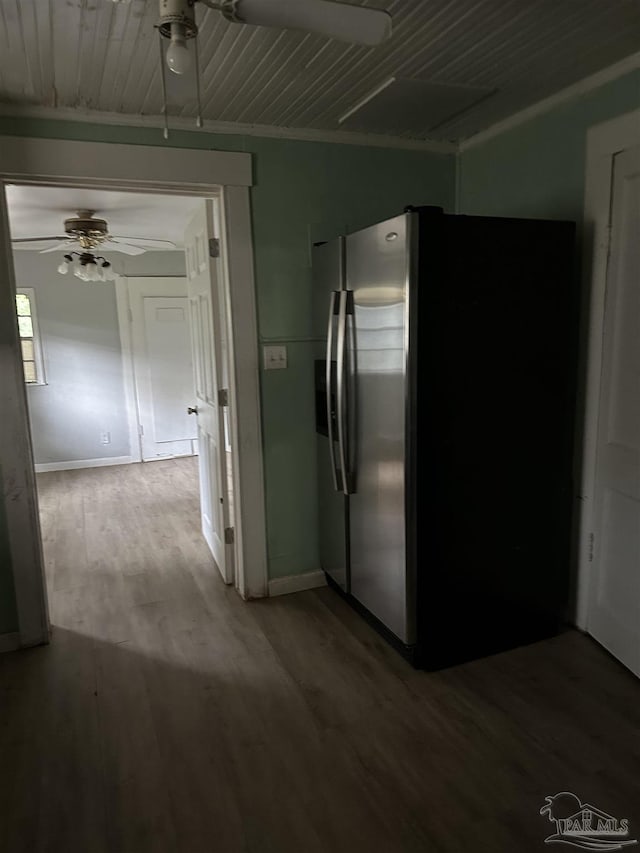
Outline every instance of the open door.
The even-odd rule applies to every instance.
[[[640,144],[616,155],[614,159],[609,255],[604,331],[593,536],[593,577],[590,596],[588,632],[636,675],[640,676],[640,406],[638,395],[638,375],[640,371],[640,337],[637,332],[640,314]]]
[[[202,529],[225,583],[232,583],[234,579],[233,548],[233,529],[230,523],[230,509],[225,442],[225,408],[228,404],[228,391],[223,382],[223,315],[220,309],[221,302],[220,291],[222,273],[219,255],[219,241],[214,233],[213,201],[203,200],[200,207],[187,226],[184,241],[186,259],[187,287],[190,311],[195,387],[195,401],[188,411],[197,418]]]
[[[595,493],[594,498],[593,563],[588,622],[588,632],[634,673],[640,677],[640,402],[638,391],[638,376],[640,372],[640,242],[640,145],[616,154],[614,159],[609,256],[608,262]]]

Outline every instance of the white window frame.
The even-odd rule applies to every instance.
[[[249,153],[73,141],[0,136],[0,325],[12,344],[0,347],[0,459],[4,481],[4,502],[19,624],[17,645],[25,647],[49,642],[48,611],[34,469],[15,306],[15,283],[5,187],[15,183],[210,197],[220,193],[222,204],[221,236],[227,262],[225,284],[228,297],[228,320],[231,355],[229,392],[232,417],[232,443],[238,450],[238,464],[234,467],[236,586],[243,599],[259,598],[268,595],[265,503],[259,382],[258,334],[249,189],[252,184],[252,159]]]
[[[43,348],[38,319],[38,315],[37,302],[34,288],[28,287],[16,287],[16,295],[20,294],[28,296],[30,305],[33,334],[32,338],[34,347],[34,361],[36,368],[37,381],[31,383],[25,379],[25,385],[30,387],[37,386],[42,386],[47,384],[44,365]],[[20,336],[21,341],[24,339]]]

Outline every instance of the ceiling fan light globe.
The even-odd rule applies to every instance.
[[[167,50],[166,59],[168,68],[174,73],[178,75],[183,75],[189,70],[191,63],[189,52],[184,42],[172,41]]]
[[[58,273],[65,275],[68,273],[69,269],[69,265],[67,261],[63,260],[60,264],[57,269]]]
[[[191,68],[191,56],[186,43],[185,26],[179,23],[172,23],[170,42],[166,52],[166,62],[169,69],[174,73],[178,75],[183,75]]]

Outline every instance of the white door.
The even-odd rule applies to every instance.
[[[636,674],[640,676],[640,145],[616,155],[614,159],[611,224],[606,296],[598,438],[593,547],[593,575],[590,587],[588,630],[600,643]]]
[[[131,329],[135,382],[142,461],[150,461],[194,454],[197,450],[197,434],[195,425],[186,410],[193,400],[194,380],[186,278],[129,279],[128,285],[131,314]]]
[[[222,335],[223,321],[220,309],[220,289],[222,273],[216,247],[212,202],[206,199],[188,224],[185,234],[185,245],[187,280],[195,373],[195,399],[192,406],[197,424],[202,522],[202,529],[225,583],[233,583],[233,533],[230,521],[230,508],[225,447],[225,411],[227,391],[223,383]]]

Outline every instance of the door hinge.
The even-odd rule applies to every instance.
[[[128,311],[128,315],[129,323],[132,324],[133,322],[133,315],[132,310],[130,307],[126,310]]]
[[[224,538],[225,544],[234,544],[235,539],[234,528],[232,527],[228,527],[224,529]]]
[[[591,532],[589,538],[589,562],[593,562],[595,536],[593,532]]]
[[[211,258],[218,258],[220,254],[220,243],[219,238],[209,238],[209,253]]]
[[[142,424],[138,424],[138,434],[141,436],[145,435],[144,434],[144,428]]]
[[[218,405],[222,407],[228,406],[228,389],[218,389]]]

